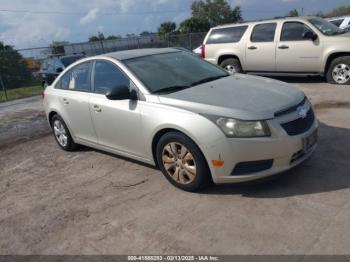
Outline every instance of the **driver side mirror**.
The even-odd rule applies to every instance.
[[[308,39],[313,41],[317,40],[318,37],[317,34],[313,33],[315,32],[308,31],[304,33],[303,37],[304,39]]]
[[[120,85],[122,86],[118,86],[110,88],[106,93],[106,97],[110,100],[137,100],[137,93],[135,90],[131,90],[131,92],[129,87],[125,85]]]

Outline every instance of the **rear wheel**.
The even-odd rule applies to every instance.
[[[205,159],[199,148],[191,139],[179,132],[169,132],[162,136],[157,145],[156,153],[158,163],[163,173],[167,180],[177,187],[184,190],[193,192],[203,188],[209,184],[210,180],[210,172]]]
[[[220,64],[221,67],[225,69],[225,70],[231,74],[236,73],[241,73],[242,71],[241,65],[238,59],[234,58],[226,58],[228,59],[224,59]]]
[[[334,59],[331,63],[328,69],[326,77],[328,82],[333,84],[346,85],[350,84],[350,56],[345,56],[343,57],[339,57]]]
[[[58,115],[57,114],[52,117],[51,124],[53,131],[54,136],[56,141],[61,148],[67,151],[73,151],[78,146],[74,142],[68,129],[65,123],[62,118]]]

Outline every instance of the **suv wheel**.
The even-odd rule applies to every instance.
[[[210,172],[205,159],[199,148],[191,139],[179,132],[169,132],[162,136],[157,145],[156,152],[157,161],[163,173],[167,180],[177,187],[184,190],[193,192],[203,188],[209,184],[210,180]]]
[[[236,73],[236,72],[241,74],[242,70],[239,60],[235,58],[228,58],[224,60],[220,63],[220,66],[224,69],[231,74]]]
[[[328,69],[326,77],[328,82],[334,84],[339,84],[341,85],[350,84],[350,56],[347,56],[343,57],[339,57],[333,60],[330,65]]]
[[[52,117],[51,124],[54,136],[56,141],[61,148],[67,151],[73,151],[77,146],[74,142],[68,129],[65,123],[62,118],[58,115],[57,114]]]

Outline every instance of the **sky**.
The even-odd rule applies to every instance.
[[[18,49],[47,46],[53,41],[86,42],[89,36],[102,32],[107,35],[125,35],[131,33],[138,34],[144,31],[156,32],[159,24],[165,21],[173,21],[178,24],[183,20],[190,17],[191,13],[190,7],[193,0],[10,0],[0,0],[0,40]],[[319,11],[329,11],[336,7],[350,4],[350,0],[227,0],[231,6],[241,5],[243,18],[247,20],[268,18],[285,15],[290,10],[295,8],[307,14],[313,14]]]

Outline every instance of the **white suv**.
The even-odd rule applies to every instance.
[[[303,75],[325,75],[329,83],[340,84],[350,84],[350,34],[345,32],[329,22],[323,19],[315,17],[290,17],[271,20],[259,21],[219,26],[211,29],[205,38],[202,47],[202,57],[210,62],[221,66],[230,72],[242,72],[273,75],[277,74],[282,75],[294,74]]]

